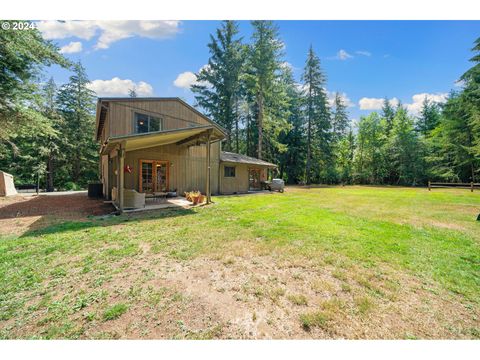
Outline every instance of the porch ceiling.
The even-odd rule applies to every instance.
[[[198,144],[206,141],[203,138],[208,130],[212,131],[211,136],[211,141],[220,140],[224,138],[224,134],[219,131],[213,126],[207,125],[190,128],[171,130],[162,131],[151,133],[129,135],[109,138],[102,148],[101,154],[108,154],[119,144],[123,143],[126,151],[130,151],[158,146],[178,143],[181,145],[187,146],[192,143]]]

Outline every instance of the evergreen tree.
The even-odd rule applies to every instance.
[[[342,98],[338,92],[336,92],[334,101],[333,105],[334,105],[332,120],[332,130],[334,141],[336,141],[342,138],[346,135],[348,127],[349,120],[347,110],[346,112],[347,107],[344,103]]]
[[[43,131],[39,129],[49,125],[35,107],[39,103],[41,94],[39,84],[42,67],[57,64],[64,67],[68,66],[68,61],[59,53],[59,49],[49,41],[44,40],[37,29],[30,29],[26,31],[0,31],[0,139],[7,142],[12,146],[15,145],[8,139],[13,135],[23,135],[20,133],[34,130]]]
[[[426,96],[422,104],[422,108],[420,114],[416,123],[416,130],[424,136],[427,136],[438,124],[440,120],[440,111],[438,106],[439,105],[432,101],[430,101]]]
[[[288,128],[283,129],[280,134],[279,141],[286,145],[286,151],[280,154],[279,160],[280,168],[280,177],[285,179],[287,183],[292,184],[300,183],[304,181],[305,146],[304,129],[302,107],[302,99],[301,94],[294,80],[292,70],[287,66],[284,68],[283,83],[289,101],[288,114]]]
[[[128,90],[129,96],[129,97],[133,98],[137,98],[138,94],[137,96],[137,92],[135,86],[133,88]]]
[[[387,137],[388,136],[393,127],[393,120],[395,115],[395,111],[393,107],[387,97],[385,97],[383,102],[382,111],[382,118],[385,120],[386,124],[385,129]]]
[[[85,186],[88,182],[98,178],[98,158],[97,145],[92,134],[94,133],[95,125],[94,112],[95,114],[95,93],[87,87],[89,81],[84,68],[79,62],[74,67],[74,74],[69,78],[69,82],[60,88],[58,98],[59,110],[65,120],[65,126],[62,132],[67,142],[66,148],[61,150],[65,152],[66,162],[65,166],[69,168],[70,177],[75,186]]]
[[[238,24],[233,21],[224,21],[221,26],[216,32],[216,37],[210,36],[209,50],[211,55],[207,66],[201,69],[197,76],[197,84],[192,86],[192,91],[194,92],[197,105],[201,106],[212,119],[227,130],[228,136],[225,142],[225,149],[231,152],[234,147],[232,139],[235,139],[235,150],[239,152],[239,117],[238,110],[241,94],[241,81],[240,77],[243,71],[243,66],[245,59],[245,49],[241,42],[242,39],[237,37],[238,33]]]
[[[273,132],[278,132],[279,120],[286,124],[286,117],[279,115],[278,110],[282,111],[286,108],[285,104],[286,100],[284,91],[278,87],[280,81],[282,60],[281,60],[283,44],[278,37],[278,29],[272,21],[252,21],[254,32],[252,36],[252,43],[249,48],[248,65],[248,72],[245,77],[247,88],[251,95],[254,103],[253,108],[255,113],[257,146],[256,155],[260,159],[264,158],[264,130],[273,130]],[[268,140],[273,148],[279,145],[275,138],[267,133]]]
[[[304,89],[307,143],[307,148],[305,174],[306,183],[310,185],[312,178],[318,181],[322,181],[320,172],[326,170],[331,164],[331,134],[330,111],[328,105],[328,101],[325,89],[326,78],[321,69],[320,64],[320,60],[314,52],[313,47],[310,46],[302,78]],[[314,167],[312,172],[312,164]]]
[[[441,119],[438,128],[433,131],[430,143],[432,149],[432,153],[429,160],[432,165],[434,176],[451,181],[476,181],[476,175],[480,166],[480,158],[477,152],[476,142],[479,136],[478,129],[476,128],[472,109],[472,105],[464,93],[458,93],[452,92],[443,108]]]
[[[355,136],[351,127],[350,127],[347,135],[340,139],[336,147],[336,155],[337,172],[339,176],[339,179],[342,184],[352,183],[353,179],[354,158],[355,148]]]

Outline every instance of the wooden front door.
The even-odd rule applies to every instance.
[[[260,171],[260,169],[254,168],[249,168],[248,172],[249,174],[249,189],[250,191],[261,190]]]
[[[151,160],[140,160],[139,188],[140,192],[150,193],[157,192],[167,192],[169,189],[169,161]]]

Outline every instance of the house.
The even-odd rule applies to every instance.
[[[276,168],[276,165],[254,158],[221,150],[221,143],[227,135],[224,129],[179,98],[99,98],[97,103],[96,122],[96,138],[100,145],[100,165],[104,196],[114,201],[121,211],[124,207],[125,190],[148,194],[173,191],[182,194],[186,191],[199,190],[206,195],[209,203],[211,194],[229,194],[260,190],[262,181],[267,180],[269,170]]]

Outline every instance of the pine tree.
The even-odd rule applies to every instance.
[[[387,97],[385,97],[383,102],[382,111],[382,118],[385,119],[386,125],[385,129],[387,137],[389,135],[393,127],[393,120],[395,115],[395,111],[393,107]]]
[[[280,154],[279,158],[280,170],[279,176],[285,179],[288,184],[296,184],[304,181],[305,146],[304,129],[302,107],[302,101],[301,94],[294,80],[291,68],[285,65],[282,79],[286,94],[289,100],[289,105],[288,110],[289,114],[288,119],[288,127],[280,132],[279,142],[286,145],[286,151]]]
[[[438,124],[440,120],[440,111],[438,106],[439,105],[432,101],[430,101],[426,96],[423,102],[421,110],[418,119],[416,123],[416,130],[424,136],[427,136]]]
[[[57,96],[58,90],[53,78],[51,78],[44,87],[43,90],[43,98],[44,100],[41,106],[41,111],[43,114],[49,121],[53,131],[46,136],[45,135],[46,161],[46,185],[45,187],[48,192],[54,191],[54,184],[56,169],[56,165],[58,165],[62,157],[60,149],[66,145],[65,140],[61,135],[61,131],[64,124],[63,118],[62,118],[57,109]]]
[[[312,180],[312,163],[314,163],[316,173],[315,180],[320,182],[320,166],[324,171],[327,166],[331,165],[330,160],[331,155],[330,142],[331,133],[330,114],[325,87],[326,79],[320,67],[320,60],[314,52],[313,47],[310,46],[302,78],[304,89],[306,122],[307,142],[307,148],[305,172],[305,179],[307,184],[310,184]]]
[[[135,86],[133,88],[128,90],[129,96],[131,98],[137,98],[138,94],[137,96],[137,92]]]
[[[211,55],[207,66],[203,67],[197,75],[197,84],[191,86],[198,106],[202,107],[212,119],[227,130],[228,136],[225,143],[225,149],[229,151],[233,150],[233,144],[232,139],[235,138],[235,148],[238,153],[239,149],[239,119],[238,110],[241,94],[241,81],[240,77],[243,71],[243,66],[246,54],[244,46],[242,44],[242,38],[238,38],[238,24],[234,21],[224,21],[221,26],[216,32],[216,37],[210,36],[209,50]]]
[[[347,107],[344,102],[340,94],[337,92],[335,93],[334,106],[332,120],[332,131],[335,142],[345,136],[348,128],[349,120],[347,110],[346,112]]]
[[[252,21],[252,25],[254,29],[252,37],[252,44],[249,48],[248,67],[248,72],[245,78],[248,90],[251,94],[253,98],[257,133],[257,147],[256,156],[261,159],[264,158],[264,130],[273,130],[278,132],[279,125],[278,121],[282,120],[286,125],[286,117],[279,117],[278,110],[283,110],[285,107],[285,93],[277,89],[280,82],[282,60],[281,62],[283,43],[278,39],[279,34],[278,29],[272,21]],[[276,147],[275,139],[271,136],[268,140]]]
[[[84,67],[79,62],[73,67],[74,74],[69,78],[69,82],[60,88],[58,96],[59,110],[65,120],[65,126],[62,132],[67,141],[67,147],[61,150],[65,152],[66,158],[66,166],[70,167],[71,181],[76,185],[85,186],[89,181],[98,179],[98,158],[97,147],[92,134],[94,133],[95,125],[94,115],[95,111],[95,93],[88,88],[89,81]]]

